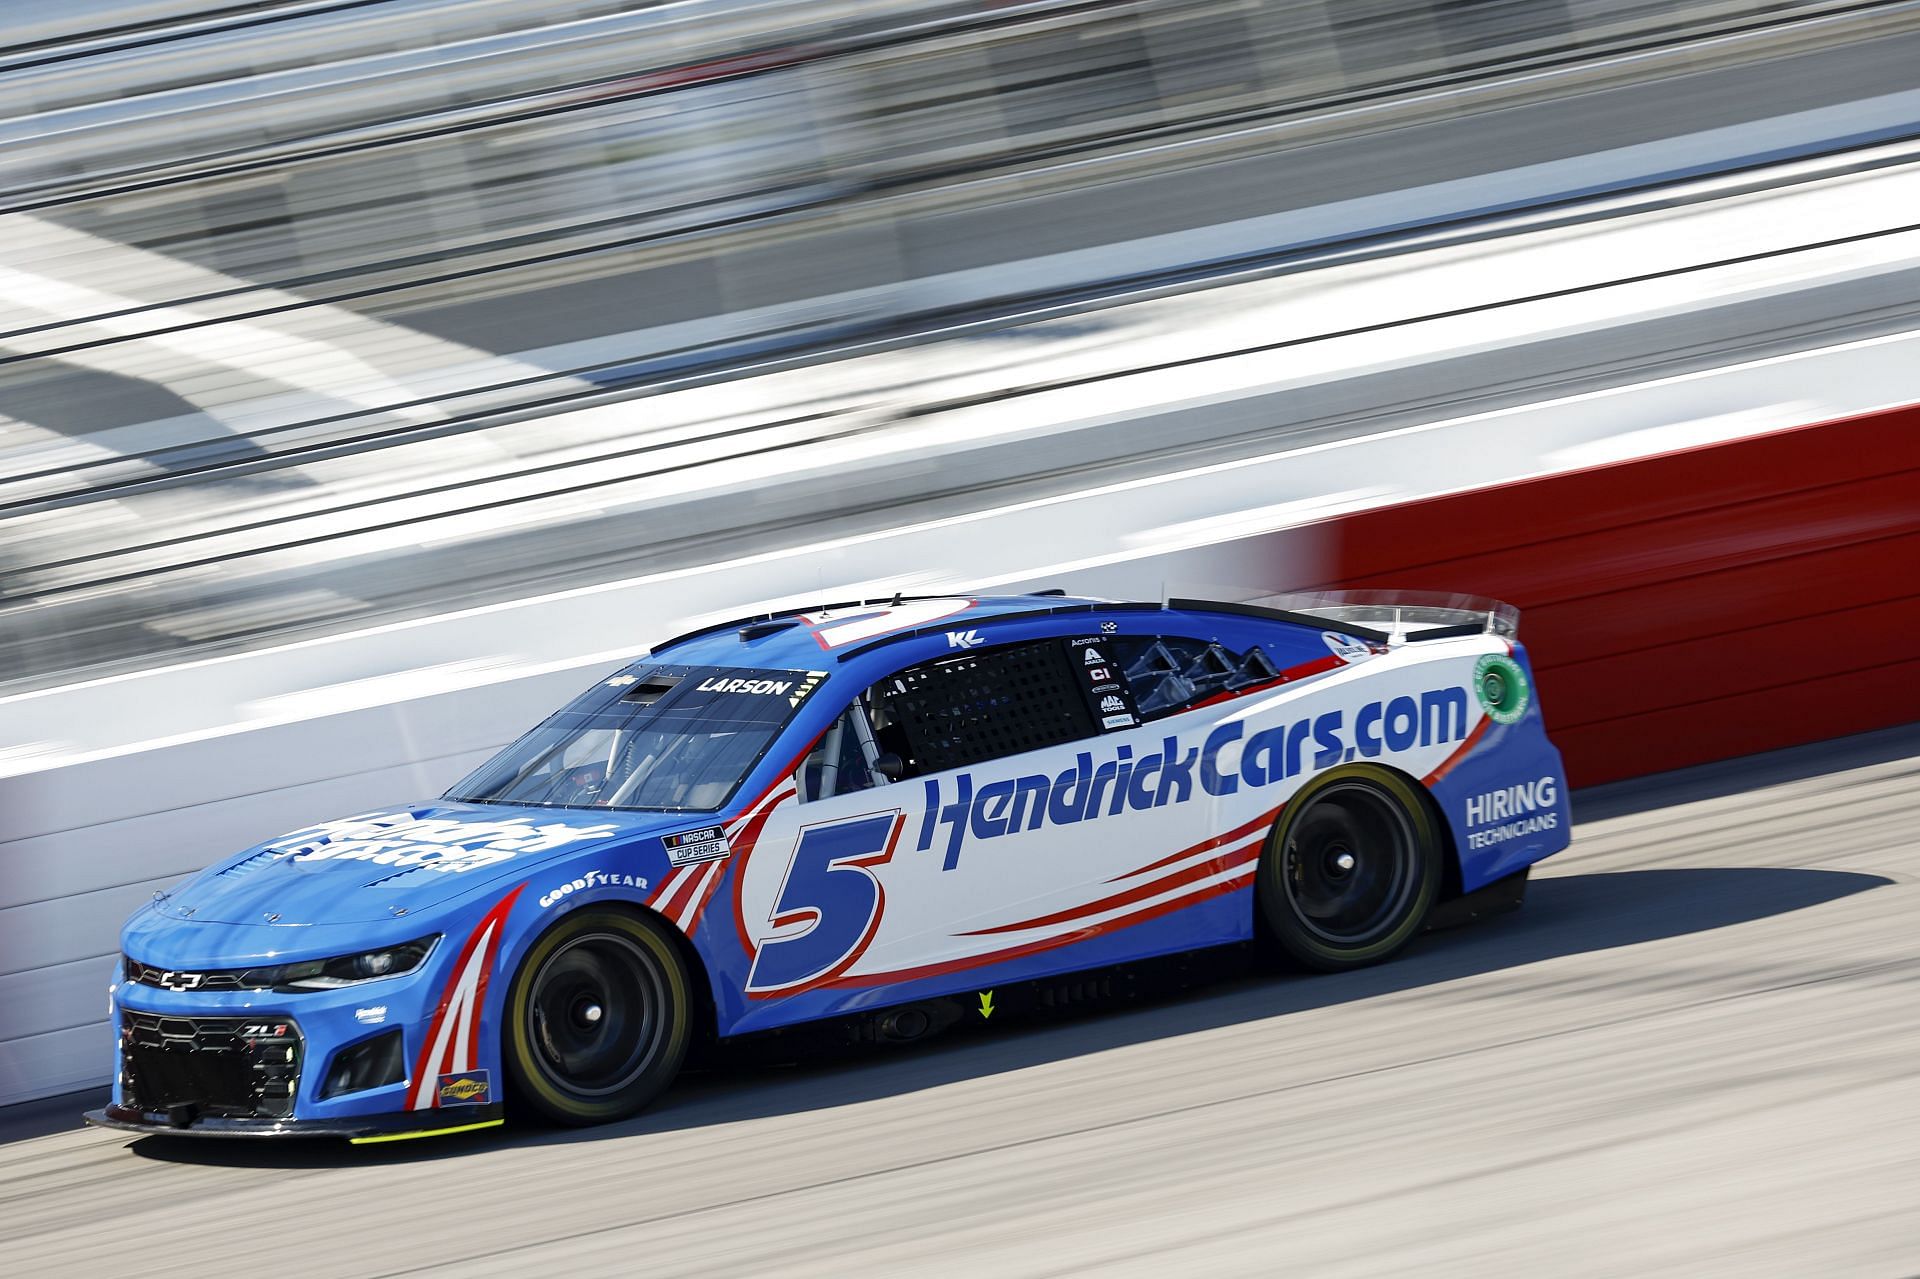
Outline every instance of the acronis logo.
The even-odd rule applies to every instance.
[[[963,771],[944,783],[938,777],[924,779],[925,806],[916,847],[928,852],[944,834],[944,871],[956,869],[966,839],[988,840],[1048,826],[1060,827],[1188,801],[1198,791],[1218,798],[1268,786],[1347,761],[1465,740],[1470,710],[1466,690],[1454,687],[1365,704],[1348,723],[1344,709],[1330,711],[1248,733],[1244,719],[1219,724],[1197,746],[1173,735],[1163,737],[1158,750],[1135,757],[1133,745],[1120,742],[1097,764],[1093,751],[1077,751],[1072,765],[1055,774],[1038,773],[976,785],[974,773]],[[1237,763],[1229,764],[1224,756],[1235,743],[1243,743]]]

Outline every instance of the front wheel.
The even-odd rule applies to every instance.
[[[1312,781],[1287,806],[1262,853],[1257,876],[1258,907],[1270,933],[1290,958],[1311,969],[1337,971],[1378,963],[1398,951],[1420,930],[1437,894],[1441,876],[1440,838],[1429,808],[1415,786],[1399,775],[1367,768],[1337,769]]]
[[[691,1036],[691,989],[686,966],[663,924],[625,912],[585,909],[565,918],[536,941],[522,962],[508,994],[502,1056],[516,1096],[551,1121],[578,1126],[623,1119],[637,1113],[673,1080],[685,1059]]]

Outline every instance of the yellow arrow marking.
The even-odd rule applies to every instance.
[[[990,990],[980,994],[980,1015],[985,1019],[990,1018],[993,1011],[992,994],[994,993]]]

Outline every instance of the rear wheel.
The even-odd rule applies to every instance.
[[[1380,769],[1335,769],[1312,782],[1290,802],[1270,837],[1259,864],[1257,896],[1262,917],[1281,948],[1297,963],[1321,971],[1338,971],[1380,962],[1402,948],[1421,928],[1437,894],[1442,868],[1439,835],[1429,808],[1416,787],[1401,776]]]
[[[691,1036],[692,993],[686,966],[672,937],[653,919],[615,911],[581,910],[546,932],[530,949],[512,983],[507,1002],[502,1056],[516,1095],[548,1119],[570,1126],[624,1119],[638,1112],[673,1080],[685,1058]]]

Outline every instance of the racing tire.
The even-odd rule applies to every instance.
[[[675,939],[654,918],[621,911],[583,909],[565,918],[536,940],[519,966],[506,998],[502,1053],[512,1095],[546,1119],[562,1125],[583,1126],[626,1119],[640,1111],[673,1081],[685,1060],[692,1037],[694,1000],[687,968]]]
[[[1387,960],[1421,931],[1439,890],[1443,869],[1441,837],[1432,811],[1416,784],[1397,774],[1367,767],[1338,768],[1315,779],[1288,803],[1262,851],[1256,878],[1257,908],[1269,934],[1290,961],[1313,970],[1333,973]]]

